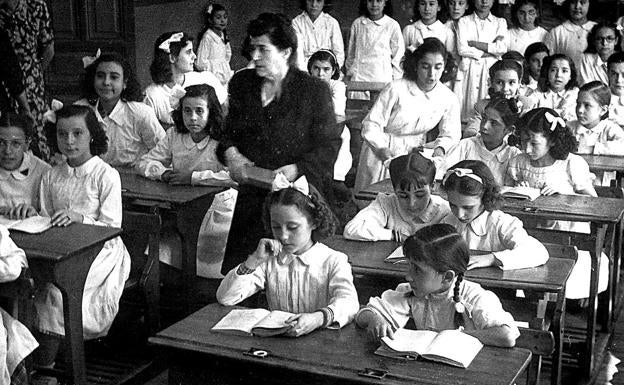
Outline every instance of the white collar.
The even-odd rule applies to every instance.
[[[414,23],[415,28],[419,30],[424,30],[435,31],[439,30],[445,26],[439,21],[441,20],[437,20],[433,23],[429,25],[425,25],[422,21],[423,20],[419,20]]]
[[[23,153],[23,159],[21,165],[17,169],[10,171],[0,168],[0,180],[7,180],[11,177],[17,180],[24,180],[28,177],[29,173],[32,163],[32,155],[30,155],[28,151]]]
[[[322,247],[319,242],[313,244],[313,246],[305,252],[301,254],[297,255],[293,254],[282,254],[278,255],[277,259],[279,264],[286,265],[290,264],[295,259],[299,259],[304,265],[310,266],[317,262],[321,262],[317,254],[318,254],[315,250],[320,247]]]
[[[192,138],[190,133],[185,133],[187,134],[182,134],[182,142],[186,149],[199,148],[197,149],[202,150],[206,148],[212,139],[209,134],[208,136],[207,136],[199,142],[198,143],[194,142]]]
[[[380,19],[373,21],[373,20],[366,16],[362,16],[362,23],[365,25],[373,23],[377,25],[382,26],[386,25],[391,19],[391,18],[384,14]]]
[[[125,112],[125,108],[126,102],[120,99],[116,104],[112,111],[107,117],[109,119],[118,126],[122,126],[124,122]],[[94,107],[95,112],[96,116],[100,122],[104,122],[105,118],[103,118],[99,112],[99,98]]]
[[[571,32],[576,32],[582,29],[588,32],[590,32],[593,27],[596,23],[592,21],[588,20],[582,25],[578,25],[573,23],[569,20],[566,20],[565,22],[561,24],[563,28]]]
[[[98,156],[94,156],[81,165],[77,167],[72,167],[66,162],[59,166],[62,168],[62,172],[67,176],[75,175],[76,177],[81,178],[91,173],[94,169],[101,161]]]

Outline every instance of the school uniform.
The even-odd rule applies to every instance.
[[[341,145],[339,149],[336,161],[334,165],[334,180],[340,181],[344,181],[353,164],[352,154],[350,152],[350,143],[351,137],[349,129],[345,124],[341,134]],[[344,120],[346,107],[346,84],[339,80],[330,79],[329,84],[336,117],[338,121]]]
[[[554,109],[565,121],[569,121],[576,120],[576,103],[579,91],[580,90],[576,87],[569,90],[565,89],[558,92],[549,89],[545,92],[539,91],[532,93],[529,97],[534,105],[534,108],[542,107]]]
[[[108,116],[102,117],[98,110],[99,100],[95,105],[91,105],[86,99],[81,99],[74,104],[92,107],[97,118],[108,138],[108,151],[100,156],[102,160],[114,167],[134,167],[140,158],[158,143],[165,136],[165,132],[156,117],[153,110],[143,103],[119,100]]]
[[[121,185],[119,173],[96,155],[80,166],[72,167],[65,163],[59,164],[45,173],[42,180],[40,191],[41,215],[52,216],[55,212],[68,208],[83,215],[82,223],[101,226],[121,227],[122,216]],[[130,271],[130,257],[120,237],[116,237],[106,242],[92,264],[86,279],[83,295],[83,334],[86,339],[92,339],[106,335],[117,313],[122,292]],[[63,336],[64,332],[64,322],[61,292],[50,282],[38,290],[34,300],[37,313],[37,329],[45,333]]]
[[[568,122],[568,126],[572,131],[579,143],[578,149],[577,153],[587,154],[624,155],[624,132],[621,127],[611,120],[605,119],[599,122],[594,128],[589,129],[581,125],[579,121]]]
[[[507,40],[508,42],[508,51],[514,51],[518,52],[523,55],[524,55],[527,47],[532,44],[538,42],[543,42],[548,32],[547,30],[539,26],[529,31],[519,28],[512,28],[508,30]]]
[[[409,283],[401,283],[393,290],[387,290],[379,297],[371,297],[368,304],[357,314],[371,310],[382,318],[392,326],[394,330],[405,326],[411,317],[417,330],[432,330],[437,331],[453,329],[457,329],[458,325],[455,324],[455,301],[453,300],[455,283],[454,280],[449,289],[440,293],[431,293],[422,298],[414,296]],[[520,335],[514,321],[512,315],[504,310],[499,299],[493,292],[483,289],[479,284],[464,280],[459,284],[459,292],[460,302],[466,307],[463,316],[465,330],[479,330],[501,326],[508,326],[516,339]]]
[[[508,165],[510,159],[523,152],[519,148],[508,145],[505,141],[498,147],[490,151],[486,147],[480,135],[463,139],[459,143],[459,144],[450,150],[448,154],[436,163],[436,179],[442,179],[447,170],[456,164],[460,161],[470,159],[483,161],[490,169],[496,181],[499,185],[503,185]]]
[[[593,21],[588,21],[584,24],[579,26],[571,22],[570,20],[566,20],[561,24],[553,28],[545,37],[544,42],[549,49],[551,54],[559,53],[567,56],[572,59],[578,69],[580,65],[583,53],[587,47],[587,36],[591,30],[597,23]]]
[[[451,52],[454,48],[452,32],[447,25],[438,20],[429,25],[425,25],[421,20],[417,20],[417,21],[406,26],[403,30],[403,36],[405,43],[406,49],[413,51],[417,49],[423,43],[425,38],[434,37],[441,41],[445,46],[448,52]]]
[[[0,307],[0,384],[11,384],[11,376],[18,365],[37,348],[38,344],[26,326],[25,326],[11,316]],[[8,231],[5,226],[0,225],[0,282],[8,282],[13,281],[18,278],[21,273],[22,269],[28,266],[24,251],[15,245],[11,239]]]
[[[312,21],[305,11],[292,19],[292,26],[297,34],[299,55],[298,58],[298,67],[303,71],[307,72],[307,66],[309,58],[316,52],[321,49],[329,49],[335,54],[339,67],[343,66],[345,59],[343,37],[338,21],[330,15],[324,12],[320,13],[316,20]]]
[[[436,195],[431,195],[428,205],[419,213],[415,214],[407,212],[401,208],[396,193],[388,194],[380,193],[368,206],[363,209],[350,221],[345,226],[343,236],[348,239],[364,241],[376,241],[393,240],[393,232],[395,231],[405,236],[411,235],[421,228],[433,224],[440,223],[446,218],[452,215],[447,201]]]
[[[28,151],[24,153],[22,164],[16,170],[10,171],[0,168],[0,207],[15,207],[21,204],[27,204],[33,206],[38,212],[39,208],[39,187],[43,174],[51,168],[48,164],[38,158]]]
[[[392,82],[383,89],[375,103],[362,123],[362,135],[363,139],[354,189],[358,191],[373,183],[389,178],[389,171],[374,153],[372,147],[379,148],[388,147],[395,156],[407,154],[413,149],[425,145],[427,132],[437,127],[439,131],[438,137],[426,146],[432,148],[441,147],[446,151],[459,142],[461,135],[461,125],[459,117],[459,104],[454,93],[443,84],[439,83],[429,92],[424,92],[412,81],[405,79],[400,79]]]
[[[347,75],[351,81],[383,82],[387,83],[395,79],[400,79],[403,74],[401,63],[405,50],[405,46],[399,23],[385,14],[380,20],[374,21],[365,16],[358,17],[351,26],[349,43],[345,66],[347,70]],[[360,92],[356,97],[363,98]]]
[[[598,54],[588,53],[583,53],[578,71],[578,84],[581,86],[592,81],[599,81],[606,85],[609,85],[607,63],[602,61],[602,60]]]
[[[213,88],[219,101],[222,105],[227,102],[227,91],[216,76],[209,71],[196,72],[195,71],[185,73],[183,83],[170,87],[166,84],[161,84],[151,83],[145,90],[145,97],[143,102],[153,109],[158,119],[166,130],[174,124],[171,114],[173,110],[177,109],[180,100],[185,94],[185,88],[193,85],[206,84]]]
[[[461,17],[458,22],[458,34],[457,41],[459,54],[462,58],[462,63],[460,67],[463,73],[462,89],[464,96],[461,112],[462,121],[467,119],[476,102],[488,96],[489,80],[489,69],[507,50],[508,44],[506,40],[507,32],[507,23],[505,19],[496,17],[490,13],[485,19],[481,19],[474,13],[469,15]],[[487,43],[487,52],[468,46],[468,40],[473,40]]]
[[[460,106],[464,105],[463,104],[463,98],[464,98],[462,81],[463,83],[463,75],[465,72],[465,68],[463,68],[462,63],[461,57],[458,52],[457,43],[457,34],[458,22],[453,20],[448,20],[445,24],[449,30],[451,39],[449,45],[450,50],[447,47],[447,52],[451,54],[457,66],[457,69],[455,78],[448,82],[447,86],[454,92],[458,100]]]
[[[317,242],[307,251],[299,255],[281,253],[276,257],[271,257],[263,264],[257,267],[252,273],[240,275],[235,267],[228,273],[219,286],[216,295],[218,302],[227,306],[234,305],[261,290],[265,290],[269,309],[297,313],[311,313],[326,307],[333,311],[334,321],[340,328],[352,321],[359,308],[358,297],[354,286],[351,268],[346,255]]]
[[[618,96],[612,93],[611,96],[611,100],[609,108],[609,116],[608,118],[616,123],[621,127],[624,127],[624,96]]]
[[[197,51],[197,58],[195,62],[196,68],[200,71],[210,71],[224,86],[228,83],[233,74],[230,64],[232,53],[230,43],[224,41],[222,37],[209,27],[204,34],[199,44]]]
[[[533,78],[534,77],[530,76],[529,75],[528,84],[525,85],[526,89],[526,91],[525,96],[529,96],[533,93],[537,91],[539,91],[538,88],[538,80]]]

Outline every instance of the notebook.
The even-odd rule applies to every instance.
[[[507,198],[526,200],[532,201],[541,195],[540,189],[524,186],[518,186],[514,187],[506,186],[501,188],[501,192],[504,197]]]
[[[28,233],[35,234],[40,233],[50,228],[51,226],[50,218],[41,216],[33,216],[25,219],[19,220],[12,220],[7,218],[3,216],[0,216],[0,225],[4,225],[6,227],[10,230],[20,231]]]
[[[286,323],[287,319],[295,314],[276,310],[272,311],[264,309],[234,309],[221,319],[211,330],[236,334],[261,336],[262,337],[279,335],[284,333],[291,328],[290,324]]]

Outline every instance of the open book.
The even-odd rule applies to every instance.
[[[514,187],[506,186],[501,188],[501,193],[505,198],[509,198],[527,200],[533,201],[534,200],[541,195],[540,190],[536,188],[524,186],[518,186]]]
[[[426,359],[464,368],[468,367],[474,358],[482,348],[483,344],[476,338],[458,330],[446,330],[439,332],[423,330],[410,330],[400,328],[394,334],[394,340],[387,337],[382,338],[382,344],[375,352],[374,354],[395,358],[414,360],[419,356]]]
[[[234,309],[221,319],[211,330],[222,332],[230,332],[236,334],[251,335],[251,334],[264,337],[282,334],[292,327],[284,321],[295,314],[276,310],[272,311],[264,309]]]
[[[407,264],[408,262],[403,253],[403,249],[402,246],[399,246],[388,256],[384,259],[384,262],[396,264],[401,263]]]
[[[34,216],[20,220],[12,220],[7,218],[3,216],[0,216],[0,225],[4,225],[6,227],[10,230],[14,230],[34,234],[40,233],[50,228],[51,224],[50,218],[36,215],[38,216]]]

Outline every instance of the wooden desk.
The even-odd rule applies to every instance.
[[[546,264],[539,267],[504,271],[495,267],[470,270],[465,275],[466,279],[480,284],[487,287],[521,290],[531,290],[546,293],[557,293],[557,300],[553,317],[552,329],[555,339],[555,350],[553,354],[552,384],[559,384],[561,379],[561,363],[563,343],[563,330],[565,323],[565,289],[567,280],[575,264],[574,260],[561,258],[556,253],[558,249],[555,245],[547,245],[550,253],[550,257]],[[407,265],[387,263],[383,260],[398,247],[399,243],[392,241],[368,242],[347,240],[342,237],[333,237],[322,242],[332,248],[348,255],[354,273],[404,283],[407,272]]]
[[[161,213],[169,214],[174,217],[174,229],[180,237],[182,245],[182,281],[187,301],[191,299],[190,295],[196,275],[196,265],[197,243],[200,228],[206,213],[212,202],[215,195],[225,189],[224,187],[195,186],[185,185],[172,185],[158,181],[153,181],[136,174],[133,170],[123,169],[118,169],[121,177],[124,210],[132,210],[138,207],[159,207]]]
[[[347,91],[369,91],[374,93],[378,93],[382,91],[387,84],[388,83],[382,82],[377,82],[355,81],[347,81],[345,83]]]
[[[442,364],[425,361],[403,361],[379,356],[372,354],[379,344],[369,339],[365,330],[357,328],[353,323],[339,330],[323,329],[299,338],[276,337],[266,338],[233,335],[211,332],[210,328],[233,308],[212,304],[150,338],[150,342],[169,352],[169,383],[207,383],[208,378],[215,383],[220,383],[215,377],[230,377],[228,383],[279,384],[306,384],[329,383],[352,384],[451,384],[512,384],[518,382],[518,377],[526,368],[531,357],[531,351],[517,348],[511,349],[484,347],[467,369],[463,369]],[[358,376],[358,372],[366,368],[385,369],[389,374],[382,380]],[[269,356],[262,358],[242,355],[252,347],[269,351]]]
[[[583,154],[579,154],[588,164],[591,171],[615,171],[617,176],[617,185],[621,187],[621,181],[624,171],[624,156],[605,155]]]
[[[84,287],[87,275],[92,263],[106,241],[120,235],[122,229],[107,227],[74,223],[67,227],[54,227],[40,234],[29,234],[15,231],[11,232],[11,237],[16,244],[25,251],[30,268],[36,281],[49,282],[58,287],[62,294],[64,316],[66,353],[65,357],[66,367],[71,369],[71,376],[74,384],[86,384],[86,370],[84,352],[82,313],[82,301]]]

